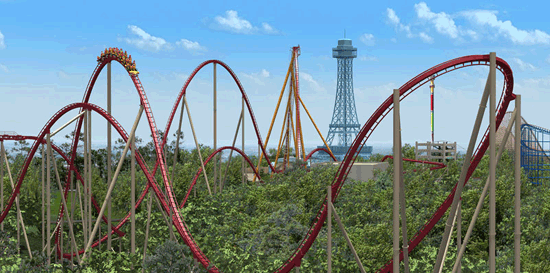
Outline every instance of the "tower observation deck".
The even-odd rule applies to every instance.
[[[352,39],[338,39],[338,46],[332,49],[332,56],[337,59],[337,87],[333,114],[327,137],[327,141],[333,153],[338,160],[342,160],[360,130],[360,124],[358,120],[355,104],[353,85],[353,59],[357,57],[357,48],[352,46]],[[372,146],[365,146],[361,151],[360,155],[365,158],[368,158],[372,152]],[[332,143],[336,140],[335,144]]]

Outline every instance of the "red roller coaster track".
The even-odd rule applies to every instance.
[[[208,64],[213,63],[223,66],[233,78],[238,87],[245,102],[260,146],[267,161],[273,172],[276,172],[267,156],[253,111],[244,89],[234,72],[223,62],[216,60],[209,60],[198,66],[188,78],[179,94],[169,117],[163,140],[159,138],[154,117],[143,87],[137,74],[128,72],[139,95],[141,104],[144,108],[148,124],[152,133],[157,159],[153,171],[149,172],[147,166],[140,154],[136,152],[137,161],[147,178],[148,182],[136,204],[136,208],[140,205],[149,189],[152,188],[166,213],[172,211],[173,223],[184,242],[189,246],[194,257],[210,272],[220,272],[219,268],[212,264],[200,249],[189,232],[187,226],[179,214],[178,205],[169,182],[162,150],[177,108],[186,92],[188,86],[198,71]],[[40,144],[44,143],[44,139],[58,119],[68,112],[75,109],[94,111],[107,120],[118,132],[124,140],[128,141],[128,136],[122,127],[109,113],[97,106],[88,103],[93,87],[104,66],[112,61],[123,62],[116,55],[100,59],[90,79],[81,103],[76,103],[66,106],[53,115],[37,137],[28,137],[35,140],[27,157],[18,177],[15,189],[10,197],[8,204],[0,216],[0,223],[4,220],[14,201],[19,191],[29,165]],[[351,168],[362,148],[374,130],[392,109],[393,95],[387,98],[372,115],[364,125],[351,146],[336,174],[332,183],[332,201],[336,199]],[[400,100],[402,100],[421,86],[428,82],[431,76],[438,77],[452,71],[466,67],[480,65],[489,65],[489,55],[472,55],[454,59],[435,66],[425,71],[404,84],[400,89]],[[319,210],[314,222],[299,246],[292,255],[276,272],[288,272],[293,268],[300,265],[302,259],[309,249],[323,226],[327,215],[326,196],[325,201]],[[496,124],[498,128],[509,104],[515,97],[513,93],[513,77],[511,68],[503,59],[497,58],[497,69],[504,74],[504,85],[496,118]],[[438,209],[419,231],[412,238],[409,243],[409,253],[416,247],[442,217],[451,204],[457,184]],[[488,133],[487,129],[472,158],[471,164],[467,174],[466,183],[478,164],[489,145]],[[82,117],[77,120],[73,143],[71,157],[66,157],[60,150],[56,149],[69,164],[69,168],[75,171],[77,178],[81,179],[79,174],[74,165],[77,145],[83,121]],[[159,166],[168,202],[164,194],[158,187],[154,177]],[[233,147],[223,147],[218,149],[205,161],[207,162],[216,154],[226,149],[232,149],[243,155],[253,169],[253,165],[243,152]],[[130,213],[110,232],[122,235],[118,229],[128,220]],[[392,268],[392,260],[380,268],[378,272],[390,272]],[[191,189],[202,169],[197,172],[190,189]],[[76,253],[64,253],[64,257],[70,258]],[[56,244],[59,239],[60,233],[58,228],[56,232]],[[62,206],[57,221],[63,216],[63,210]],[[66,183],[65,196],[67,196],[69,183]],[[182,202],[180,207],[185,206],[186,197]],[[320,148],[309,153],[308,158]],[[102,242],[107,239],[106,235],[101,238]],[[92,246],[97,246],[100,241],[96,241]],[[61,255],[58,243],[57,254]],[[70,171],[66,179],[70,182]],[[402,251],[399,259],[403,258]]]

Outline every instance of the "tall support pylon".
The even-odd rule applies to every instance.
[[[4,179],[3,162],[4,159],[3,150],[0,155],[0,211],[4,211],[4,182],[3,184]],[[42,163],[42,185],[44,181],[44,174],[43,176],[44,167],[43,160]],[[4,231],[4,222],[0,223],[0,230]],[[3,145],[3,141],[0,141],[0,145],[4,146]],[[42,245],[43,243],[43,233],[42,231]],[[42,213],[45,210],[42,208]],[[42,224],[42,230],[44,229]],[[43,203],[42,202],[42,206],[43,207]]]
[[[399,204],[400,180],[402,175],[400,166],[401,158],[401,146],[399,133],[400,129],[400,105],[399,98],[400,96],[399,89],[394,89],[393,96],[393,107],[394,105],[393,113],[394,117],[393,122],[394,127],[393,130],[394,171],[393,192],[393,273],[399,273],[399,266],[400,262],[399,257]]]
[[[49,131],[46,137],[47,141],[47,157],[46,161],[47,175],[45,188],[46,196],[46,248],[47,264],[50,265],[51,261],[50,241],[51,227],[51,214],[50,216],[51,208],[51,193],[50,188],[51,190],[50,183],[51,179],[50,164],[50,157],[52,153],[51,148],[51,143]]]
[[[42,249],[44,249],[45,243],[45,202],[44,204],[45,198],[45,173],[44,160],[46,156],[44,146],[44,144],[42,144],[41,155],[42,156],[41,161],[42,185],[42,189],[41,193],[42,193],[41,208],[41,212],[42,212],[41,217],[41,221],[42,233],[41,231],[42,239],[41,237],[42,243]]]
[[[217,78],[216,63],[214,63],[213,66],[213,146],[214,152],[217,148]],[[214,162],[214,180],[213,182],[214,192],[216,192],[218,176],[218,155],[215,155]],[[220,191],[221,193],[221,188]]]
[[[136,203],[135,196],[136,192],[135,191],[135,175],[136,167],[135,169],[136,156],[135,135],[130,139],[131,151],[131,236],[130,240],[131,240],[130,244],[131,254],[135,254],[135,234],[136,236],[135,227],[136,229],[135,204]],[[172,225],[168,227],[172,230]]]
[[[435,86],[434,82],[435,76],[432,75],[430,78],[430,101],[431,127],[431,138],[433,144],[434,142],[434,90]]]
[[[496,135],[495,137],[496,129],[496,122],[495,120],[496,112],[496,56],[495,52],[490,52],[490,72],[489,76],[490,80],[490,103],[489,114],[490,120],[490,131],[489,136],[490,142],[490,155],[489,153],[490,161],[489,169],[490,183],[490,199],[489,203],[490,207],[489,212],[489,273],[496,273],[496,243],[495,239],[496,233],[496,161],[495,153],[496,149]]]
[[[111,179],[112,174],[111,161],[111,125],[107,120],[107,185]],[[109,198],[107,206],[107,226],[108,230],[107,249],[109,252],[111,249],[112,240],[111,231],[112,227],[111,220],[112,219],[111,214],[111,200]],[[111,61],[107,65],[107,111],[110,115],[111,113]]]
[[[241,109],[242,116],[241,114],[242,126],[241,136],[242,138],[242,151],[245,152],[245,122],[244,115],[245,103],[244,96],[241,101],[242,101],[242,107],[241,105],[242,111]],[[242,184],[244,184],[246,179],[245,166],[245,161],[244,157],[241,157],[241,162],[242,180]]]
[[[111,182],[109,184],[105,199],[96,219],[95,225],[85,246],[81,262],[86,260],[87,253],[91,246],[99,225],[106,209],[107,201],[111,198],[111,194],[119,174],[125,157],[128,151],[130,145],[130,141],[127,141],[116,169]],[[137,116],[131,131],[127,140],[131,140],[135,136],[135,132],[144,109],[144,105],[140,105],[140,108]]]
[[[490,70],[489,76],[488,76],[484,91],[471,135],[467,151],[464,158],[464,162],[461,171],[449,213],[446,223],[444,232],[433,271],[434,273],[438,273],[442,271],[445,257],[448,247],[449,238],[451,235],[456,217],[457,209],[469,167],[471,163],[471,159],[481,124],[489,97],[491,86],[490,82],[492,78],[491,75],[494,71]]]
[[[514,238],[514,265],[515,263],[514,272],[516,273],[520,273],[521,264],[520,259],[520,243],[521,237],[520,214],[520,207],[521,203],[520,199],[521,189],[521,159],[521,151],[520,149],[521,141],[519,136],[521,135],[521,95],[516,95],[515,107],[516,111],[515,124],[515,142],[514,146],[515,150],[515,192],[514,205],[515,209]]]

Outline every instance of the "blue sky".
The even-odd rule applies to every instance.
[[[494,51],[512,66],[516,84],[513,92],[523,95],[523,116],[529,122],[548,128],[545,109],[550,99],[550,49],[550,29],[547,17],[548,4],[538,1],[501,1],[497,4],[481,1],[464,1],[449,3],[442,1],[349,2],[347,6],[337,2],[255,1],[201,1],[154,3],[150,1],[135,1],[117,4],[112,1],[72,1],[51,3],[47,1],[0,0],[0,131],[15,131],[21,134],[36,135],[54,113],[67,104],[81,101],[83,92],[96,65],[96,57],[105,47],[121,47],[135,59],[159,128],[163,130],[176,97],[187,77],[202,61],[219,58],[237,73],[248,95],[260,126],[261,135],[265,138],[290,59],[290,48],[300,44],[300,86],[302,97],[324,135],[331,120],[336,86],[336,60],[331,57],[331,50],[343,36],[344,29],[358,51],[358,58],[354,60],[354,83],[356,104],[359,121],[362,125],[393,90],[426,69],[452,58]],[[435,125],[435,140],[457,141],[463,148],[467,146],[488,68],[467,68],[438,78],[436,82]],[[212,144],[212,66],[200,71],[188,90],[188,100],[200,143]],[[426,141],[430,139],[429,87],[425,85],[403,101],[402,108],[403,142]],[[240,111],[240,98],[235,85],[225,71],[218,70],[218,146],[231,144]],[[113,71],[113,115],[129,130],[137,112],[139,100],[131,81],[122,66],[115,65]],[[388,117],[378,128],[369,141],[371,145],[391,145],[392,120]],[[106,70],[99,78],[90,101],[106,108]],[[306,146],[314,146],[322,144],[312,125],[303,114],[303,123]],[[94,143],[105,143],[105,122],[94,114]],[[245,137],[248,145],[256,144],[251,125],[247,120]],[[189,125],[185,122],[186,145],[194,145]],[[144,121],[137,131],[146,140],[150,133]],[[502,75],[497,75],[497,88],[502,88]],[[55,128],[76,114],[70,112]],[[281,130],[278,122],[274,134]]]

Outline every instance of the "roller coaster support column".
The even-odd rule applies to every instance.
[[[32,254],[29,243],[28,239],[24,222],[22,216],[19,203],[19,196],[18,194],[15,200],[16,200],[17,217],[18,237],[18,245],[17,250],[18,248],[18,254],[20,250],[19,243],[19,226],[21,225],[23,232],[24,237],[30,258],[32,259]],[[0,141],[1,151],[5,164],[8,174],[12,190],[15,190],[15,188],[11,171],[3,143],[3,141]],[[2,183],[3,185],[3,181],[2,179]]]
[[[241,117],[243,120],[243,127],[241,132],[242,142],[243,142],[242,145],[243,153],[246,154],[246,153],[244,149],[244,96],[241,101],[241,112],[243,113]],[[245,175],[246,175],[244,171],[244,156],[242,157],[241,166],[241,171],[243,174],[241,183],[242,182],[244,185]]]
[[[47,154],[46,161],[47,175],[45,188],[46,194],[46,247],[47,261],[47,265],[50,265],[51,259],[50,243],[51,239],[50,237],[51,231],[51,214],[50,216],[51,210],[51,189],[50,185],[51,177],[51,173],[50,163],[52,151],[51,146],[50,133],[49,135],[49,131],[46,137],[47,141]]]
[[[469,169],[472,154],[477,138],[490,92],[490,77],[488,77],[482,97],[472,132],[468,148],[464,158],[464,161],[458,183],[456,186],[456,190],[453,197],[453,200],[446,224],[445,229],[434,268],[433,272],[437,273],[441,272],[445,254],[448,246],[447,243],[449,237],[452,231],[452,227],[463,188],[468,169]]]
[[[359,268],[362,273],[366,273],[366,272],[358,255],[354,248],[350,239],[341,220],[336,211],[334,206],[333,205],[332,201],[327,203],[327,207],[328,211],[326,212],[332,212],[334,215],[335,220],[336,220],[341,231],[349,247],[353,254],[356,262]],[[331,198],[332,193],[331,186],[329,186],[328,189],[328,196],[330,196],[330,200],[332,200],[332,196]],[[328,254],[331,255],[331,253]]]
[[[4,150],[2,149],[0,153],[0,210],[3,211],[4,209],[4,182],[3,160],[4,162]],[[0,231],[4,231],[4,222],[0,223]],[[44,169],[43,164],[43,160],[42,162],[42,172],[43,174]],[[0,144],[3,148],[3,141],[0,141]],[[42,183],[44,182],[44,179],[42,174]],[[42,212],[44,211],[43,206],[43,202],[42,205]],[[42,243],[43,241],[43,237],[44,237],[42,232]],[[43,229],[43,224],[42,226],[42,231]]]
[[[180,140],[182,121],[183,117],[184,103],[182,103],[178,128],[176,139],[176,144],[173,161],[173,165],[170,182],[171,187],[173,187],[174,171],[175,173],[177,158],[178,158],[179,144],[179,138]],[[172,211],[170,208],[169,223],[169,227],[173,227]],[[175,237],[171,235],[171,237],[175,242]],[[172,228],[171,230],[170,234],[173,234]]]
[[[112,172],[111,161],[111,125],[107,120],[107,184],[111,179]],[[108,234],[107,243],[107,251],[111,251],[112,237],[111,233],[112,227],[111,221],[112,219],[111,212],[112,204],[109,198],[107,206],[107,223],[108,229],[107,236]],[[111,115],[111,61],[107,65],[107,112]]]
[[[70,220],[73,224],[74,222],[75,200],[76,188],[75,190],[74,179],[74,171],[70,170],[71,179],[70,180],[71,203],[71,209]],[[73,254],[76,249],[78,252],[78,247],[75,246],[77,245],[70,244],[70,250]],[[74,269],[74,265],[71,261],[71,269]],[[73,236],[74,238],[74,234],[73,232]],[[78,258],[79,260],[79,256],[78,254]]]
[[[332,226],[331,220],[332,222],[332,211],[329,206],[332,202],[332,192],[330,184],[328,187],[327,193],[328,191],[327,198],[327,250],[327,273],[332,273],[331,255],[332,255]]]
[[[488,176],[484,187],[478,202],[471,221],[465,236],[464,235],[464,240],[456,257],[456,262],[453,268],[452,273],[459,272],[460,260],[461,262],[463,254],[466,249],[466,245],[470,239],[470,235],[471,235],[475,225],[477,218],[482,207],[489,188],[489,178]],[[506,128],[506,130],[498,148],[497,165],[500,160],[500,158],[505,149],[503,145],[508,142],[508,138],[512,129],[512,127],[515,123],[517,112],[515,109],[512,113],[511,121]]]
[[[399,191],[401,220],[402,230],[403,252],[404,272],[409,273],[409,269],[408,240],[407,230],[406,211],[406,205],[405,190],[403,174],[403,161],[402,158],[399,162],[399,187],[400,187]],[[400,148],[402,147],[402,141],[400,121],[399,119],[399,144],[398,142]],[[400,153],[400,157],[402,157],[401,149],[399,148]]]
[[[430,98],[431,102],[430,106],[431,110],[431,138],[433,144],[434,142],[434,90],[435,86],[434,81],[435,77],[432,75],[430,78]]]
[[[87,252],[90,248],[97,230],[105,211],[108,201],[111,197],[111,194],[114,188],[115,183],[121,169],[124,160],[129,148],[130,142],[128,140],[123,151],[112,180],[109,185],[106,195],[105,200],[102,205],[101,209],[99,213],[91,235],[85,247],[81,262],[85,260]],[[135,132],[144,109],[143,105],[141,105],[137,116],[128,139],[130,140],[135,137]]]
[[[151,190],[150,189],[148,193],[147,214],[147,219],[146,228],[144,245],[143,252],[143,262],[145,262],[146,255],[147,251],[148,238],[149,234],[150,223],[151,215],[151,210],[153,194]],[[142,270],[142,273],[145,273],[145,268],[143,266]]]
[[[214,152],[217,148],[217,93],[216,86],[217,88],[216,75],[216,63],[214,63],[213,66],[213,146]],[[218,159],[218,155],[215,155],[214,160],[214,180],[213,182],[214,192],[216,192],[217,184],[217,179],[218,179],[217,175]],[[221,192],[221,188],[220,187],[219,192]]]
[[[195,142],[201,164],[201,166],[204,171],[202,172],[205,178],[205,179],[209,194],[212,195],[212,191],[211,190],[206,172],[206,170],[203,159],[201,154],[200,147],[197,140],[191,116],[189,109],[186,99],[185,95],[183,98],[184,103],[186,107],[186,110],[192,131],[192,132]]]
[[[19,230],[19,227],[19,221],[21,225],[23,230],[23,233],[30,258],[32,259],[32,255],[28,239],[26,232],[26,230],[22,216],[19,203],[19,197],[18,194],[16,198],[17,218],[17,224]],[[5,165],[7,170],[11,185],[12,189],[15,190],[15,187],[13,181],[9,164],[3,143],[3,141],[0,141],[1,151],[4,162],[5,160]],[[19,244],[19,239],[18,241],[18,245],[17,249],[19,254],[20,249]],[[3,183],[3,172],[2,174],[2,185]],[[19,231],[18,229],[18,240],[19,238]],[[0,165],[0,169],[2,169],[1,167]]]
[[[88,148],[87,152],[88,160],[88,199],[88,222],[89,232],[91,232],[93,219],[92,216],[92,174],[91,149],[92,137],[91,139],[92,133],[92,121],[91,116],[92,112],[89,110],[87,111],[88,119],[87,117],[88,123],[88,135],[87,142]],[[91,235],[90,237],[95,237]],[[101,227],[100,225],[99,228]]]
[[[520,219],[520,209],[521,201],[520,203],[521,183],[521,164],[520,160],[521,156],[520,147],[521,143],[520,139],[521,133],[521,95],[516,95],[515,102],[516,115],[515,120],[515,146],[514,144],[515,152],[515,208],[515,219],[514,242],[514,250],[515,262],[514,273],[520,273],[520,240],[521,236]]]
[[[490,105],[489,114],[490,120],[490,132],[489,136],[490,140],[490,180],[490,195],[489,226],[489,273],[495,273],[496,267],[495,259],[496,253],[495,249],[496,221],[496,185],[495,181],[496,171],[496,159],[495,154],[496,146],[495,148],[496,139],[495,135],[496,129],[495,113],[496,109],[496,56],[495,52],[490,52],[490,72],[489,76],[490,80]]]
[[[71,200],[71,208],[70,221],[74,223],[75,200],[76,188],[75,190],[74,179],[74,171],[71,170],[70,173],[71,175],[70,184]],[[77,252],[78,248],[77,246],[71,244],[70,249],[71,249],[71,253],[74,253],[75,249]],[[75,268],[74,267],[74,265],[72,262],[71,264],[71,269]]]
[[[41,222],[42,231],[42,249],[44,249],[45,245],[45,202],[44,204],[45,196],[45,173],[44,160],[46,157],[45,149],[43,144],[42,143],[41,157],[42,155],[41,161],[42,185],[42,198],[41,203],[42,215],[41,213],[42,219],[41,217],[42,223]]]
[[[180,116],[177,134],[176,137],[176,144],[173,161],[173,166],[171,176],[170,182],[171,180],[171,186],[173,186],[174,172],[175,172],[176,164],[178,158],[179,146],[179,141],[181,134],[181,130],[183,115],[184,108],[184,104],[182,103],[181,111],[180,112]]]
[[[84,214],[82,214],[83,236],[84,242],[87,242],[89,233],[88,228],[88,206],[87,204],[88,200],[87,195],[88,197],[87,186],[87,130],[87,120],[88,122],[87,114],[85,114],[83,122],[83,171],[84,169],[83,176],[83,189],[82,193],[83,201],[83,210]],[[86,109],[82,112],[86,113]]]
[[[402,174],[400,170],[401,154],[401,146],[399,142],[399,126],[400,122],[399,101],[400,94],[399,89],[394,89],[393,96],[393,107],[394,105],[393,114],[393,145],[394,161],[393,159],[394,166],[393,201],[393,273],[399,273],[399,266],[400,262],[399,257],[399,249],[400,251],[399,242],[399,194],[400,178]]]
[[[222,190],[227,177],[227,173],[229,168],[232,157],[233,150],[231,150],[229,156],[228,161],[227,159],[226,167],[225,171],[220,188],[220,190]],[[242,119],[243,114],[244,116],[244,112],[241,112],[241,114],[239,117],[237,126],[232,145],[232,147],[235,147],[235,145],[237,138],[240,126]]]
[[[75,238],[73,228],[73,223],[70,216],[66,200],[64,194],[61,194],[62,204],[64,211],[65,218],[67,218],[67,220],[69,227],[70,237],[70,241],[72,244],[71,246],[75,248],[73,249],[78,249]],[[52,153],[51,157],[52,155],[53,166],[55,170],[57,185],[60,190],[63,189],[62,184],[61,186],[60,178],[55,159]],[[76,252],[77,260],[80,264],[80,256],[77,250]],[[60,253],[63,253],[62,249]]]
[[[131,139],[131,194],[131,254],[135,254],[135,201],[136,203],[135,196],[135,170],[136,172],[135,163],[136,150],[135,141],[135,135]],[[169,226],[170,229],[172,229],[172,226]]]
[[[458,206],[457,217],[457,254],[459,250],[460,250],[462,242],[462,226],[461,228],[462,216],[461,212],[462,210],[462,200],[459,200]],[[461,260],[458,260],[457,262],[458,264],[458,268],[457,273],[461,273]]]

